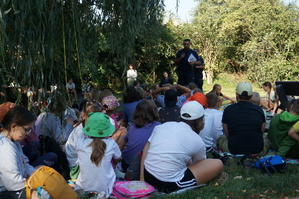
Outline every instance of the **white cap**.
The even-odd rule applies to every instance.
[[[204,109],[202,105],[196,101],[189,101],[181,107],[180,113],[180,117],[185,120],[195,120],[202,117],[204,114]],[[191,115],[189,116],[191,117],[186,116],[185,114]]]
[[[251,96],[252,94],[252,87],[250,83],[245,82],[241,82],[237,85],[236,90],[236,92],[240,95],[247,97],[247,96]],[[243,93],[243,92],[247,92],[248,93]]]

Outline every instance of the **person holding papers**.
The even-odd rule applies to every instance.
[[[194,66],[199,65],[201,64],[199,60],[199,57],[196,51],[195,51],[189,48],[191,44],[190,39],[185,39],[183,42],[183,44],[184,48],[178,51],[176,55],[175,63],[178,64],[178,84],[183,85],[187,85],[192,82],[194,82],[194,72],[193,70]]]

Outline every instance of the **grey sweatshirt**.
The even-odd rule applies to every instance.
[[[9,139],[4,135],[0,134],[0,192],[7,190],[10,191],[17,191],[23,189],[25,185],[26,178],[30,176],[35,169],[28,163],[29,161],[27,157],[23,153],[21,145],[19,142],[14,142]]]

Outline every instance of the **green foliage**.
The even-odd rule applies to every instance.
[[[225,70],[236,73],[246,73],[247,77],[254,82],[261,83],[265,81],[288,80],[295,80],[298,75],[298,61],[299,49],[298,43],[299,37],[297,33],[299,29],[299,11],[297,6],[291,4],[287,6],[282,3],[278,0],[213,0],[200,0],[198,6],[195,11],[190,36],[202,50],[202,54],[206,61],[207,72],[213,77],[214,74]]]

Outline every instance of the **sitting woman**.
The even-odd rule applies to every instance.
[[[89,113],[87,122],[83,130],[84,134],[78,134],[78,136],[74,137],[74,150],[68,152],[69,156],[78,156],[78,163],[80,167],[80,172],[76,183],[75,190],[83,190],[89,192],[98,192],[96,193],[105,192],[107,199],[111,193],[113,189],[113,185],[116,179],[116,175],[113,168],[112,162],[115,164],[119,162],[121,157],[121,153],[118,146],[112,138],[108,137],[113,134],[115,130],[115,128],[110,122],[109,116],[105,114],[100,112],[95,113]]]
[[[126,171],[130,164],[134,155],[139,152],[143,149],[148,139],[151,135],[153,130],[156,126],[160,124],[159,120],[159,116],[156,105],[153,101],[149,100],[145,100],[138,103],[133,117],[134,125],[130,129],[124,139],[120,145],[120,149],[124,149],[122,152],[122,170]]]
[[[227,96],[223,95],[221,92],[222,88],[221,85],[217,84],[216,83],[213,87],[213,89],[209,92],[212,93],[216,93],[219,97],[218,104],[217,102],[217,107],[221,107],[222,105],[223,98],[227,100],[230,100],[232,104],[233,103],[236,103],[236,101],[232,99]]]
[[[20,106],[15,106],[5,115],[2,121],[3,129],[0,135],[0,160],[1,158],[0,167],[0,198],[5,199],[12,199],[16,198],[21,199],[25,199],[26,197],[25,184],[26,180],[32,173],[35,169],[28,163],[29,161],[27,157],[23,154],[22,149],[20,142],[22,142],[31,131],[35,120],[35,116],[29,111],[25,108]],[[32,194],[32,198],[37,198],[36,194]]]

